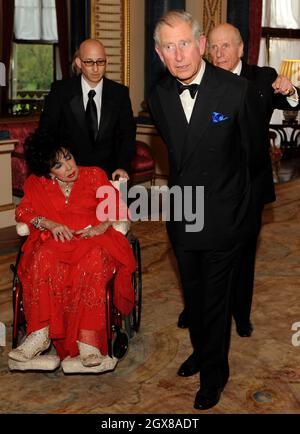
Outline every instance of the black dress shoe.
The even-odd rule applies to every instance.
[[[192,376],[200,372],[200,368],[198,359],[197,358],[194,354],[194,353],[187,358],[182,364],[176,374],[183,377],[187,377]]]
[[[237,332],[240,337],[250,337],[252,333],[253,329],[251,322],[249,322],[245,324],[237,324],[236,327]]]
[[[213,387],[215,388],[200,388],[197,393],[195,398],[194,407],[195,409],[202,410],[206,410],[213,407],[219,402],[223,388],[217,388]]]
[[[187,312],[185,308],[180,314],[178,318],[178,321],[177,326],[180,328],[188,328],[188,323]]]

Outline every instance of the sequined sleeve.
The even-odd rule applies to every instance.
[[[32,202],[31,193],[31,189],[34,188],[33,182],[33,178],[31,176],[25,181],[24,188],[24,195],[21,201],[16,210],[16,221],[19,222],[23,222],[27,224],[30,224],[32,219],[36,217],[39,213],[36,211]]]

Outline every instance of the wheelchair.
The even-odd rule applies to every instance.
[[[113,302],[114,296],[114,276],[107,285],[106,290],[106,317],[108,348],[108,355],[120,361],[126,356],[129,346],[129,342],[140,329],[142,304],[142,285],[141,254],[140,243],[128,229],[127,222],[118,222],[120,227],[115,227],[127,237],[136,260],[136,268],[132,275],[132,284],[134,291],[134,307],[130,314],[125,316],[115,307]],[[22,253],[22,246],[29,232],[27,224],[17,223],[17,232],[23,237],[21,245],[18,252],[15,264],[10,266],[13,276],[12,300],[13,304],[12,341],[13,349],[21,344],[26,335],[26,320],[23,305],[22,285],[18,273],[18,266]]]

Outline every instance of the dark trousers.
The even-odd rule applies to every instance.
[[[201,387],[224,387],[229,377],[228,355],[230,339],[231,317],[231,296],[232,282],[236,269],[235,265],[239,254],[240,246],[236,245],[224,250],[187,251],[177,246],[173,246],[177,260],[188,314],[190,336],[194,349],[194,353],[200,365]]]
[[[233,295],[232,312],[236,323],[241,326],[247,326],[250,321],[250,318],[252,302],[254,286],[255,266],[256,254],[257,246],[261,225],[262,210],[258,213],[257,218],[260,223],[259,228],[256,234],[249,238],[241,248],[240,254],[238,258],[237,265],[236,278],[233,282],[233,290],[232,288]]]

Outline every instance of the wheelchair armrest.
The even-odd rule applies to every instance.
[[[16,230],[18,235],[21,236],[28,236],[30,234],[30,230],[28,225],[25,223],[20,222],[16,224]]]
[[[124,236],[125,235],[128,233],[130,226],[130,222],[128,221],[116,221],[112,223],[113,228],[117,231],[121,232]]]
[[[112,225],[114,229],[120,232],[124,235],[126,236],[127,232],[128,233],[130,226],[130,221],[114,221]],[[121,177],[117,180],[110,180],[111,183],[119,192],[120,188],[120,184],[123,182],[127,182],[127,179],[125,178],[121,178]]]
[[[123,182],[127,182],[127,179],[125,178],[119,177],[121,178],[119,178],[116,180],[110,180],[110,182],[119,192],[120,188],[120,184]]]

